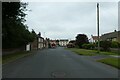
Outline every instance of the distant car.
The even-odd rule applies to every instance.
[[[54,43],[50,46],[53,48],[56,48],[56,45]]]

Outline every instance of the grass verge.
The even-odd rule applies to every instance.
[[[117,63],[120,62],[120,58],[106,58],[104,59],[98,60],[96,61],[100,62],[110,65],[119,69],[120,69],[120,64]]]
[[[73,48],[66,48],[64,49],[70,50],[80,55],[90,56],[101,55],[118,55],[118,53],[109,52],[105,52],[101,51],[100,53],[97,53],[97,50],[89,50],[85,49]]]
[[[80,55],[91,56],[97,55],[95,53],[97,52],[94,50],[87,50],[83,49],[71,48],[67,48],[65,49],[70,50]]]
[[[12,54],[7,54],[9,55],[2,56],[2,64],[7,64],[5,63],[11,62],[15,60],[29,55],[32,54],[31,52],[21,51],[17,52],[16,52]]]
[[[116,52],[117,53],[113,52],[104,52],[102,51],[98,54],[103,55],[120,55],[120,54]]]

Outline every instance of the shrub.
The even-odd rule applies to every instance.
[[[120,46],[119,47],[120,43],[118,42],[115,41],[111,42],[111,48],[119,48]]]
[[[106,51],[110,51],[111,43],[110,41],[100,41],[100,44],[101,50]]]
[[[82,48],[87,49],[87,44],[83,44],[82,47]]]
[[[94,49],[95,47],[95,45],[93,44],[84,44],[83,43],[82,48],[87,49]]]
[[[120,43],[118,41],[118,48],[120,48]]]

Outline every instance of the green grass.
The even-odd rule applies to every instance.
[[[32,54],[32,53],[24,51],[19,51],[21,52],[16,52],[12,54],[7,54],[9,55],[2,56],[2,64],[4,64],[15,60],[29,55]]]
[[[70,50],[80,55],[91,56],[97,55],[95,53],[98,51],[92,50],[88,50],[75,48],[67,48],[65,49]]]
[[[120,55],[120,54],[113,52],[104,52],[102,51],[98,54],[103,55]]]
[[[98,54],[97,50],[89,50],[85,49],[73,48],[66,48],[64,49],[70,50],[80,55],[90,56],[101,55],[118,55],[118,53],[108,52],[99,51],[101,52],[99,53]],[[120,54],[119,53],[119,55],[120,55]]]
[[[120,64],[117,63],[120,62],[120,58],[106,58],[104,59],[98,60],[96,61],[100,62],[110,65],[119,69],[120,69]]]

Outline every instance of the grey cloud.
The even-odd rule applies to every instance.
[[[31,29],[35,29],[35,31],[40,32],[38,31],[45,32],[46,32],[46,36],[50,37],[51,38],[73,38],[79,33],[83,33],[87,34],[90,39],[90,37],[91,34],[96,35],[96,4],[95,2],[91,3],[93,2],[82,3],[84,2],[73,3],[67,2],[69,3],[61,3],[63,2],[58,3],[52,2],[54,3],[38,3],[30,2],[28,8],[29,8],[33,11],[31,12],[27,12],[28,14],[27,18],[26,16],[27,21],[26,23],[30,28]],[[117,11],[117,3],[100,3],[100,28],[101,32],[100,33],[102,34],[106,32],[113,31],[117,26],[117,16],[118,18]]]

